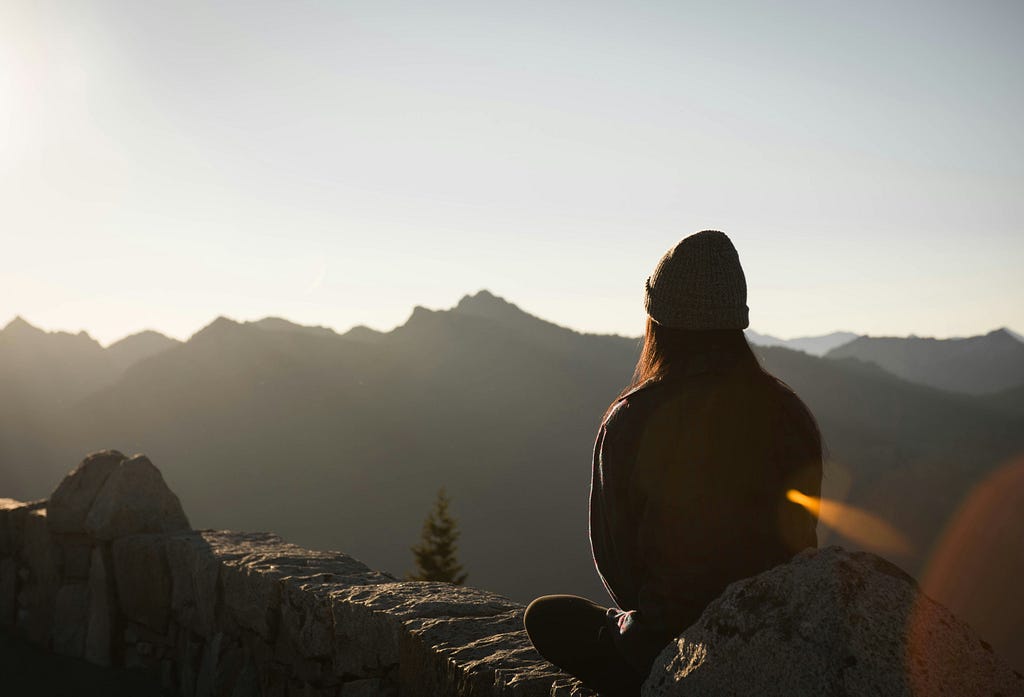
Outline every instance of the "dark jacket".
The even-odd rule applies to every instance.
[[[795,395],[768,375],[736,372],[734,356],[710,355],[694,357],[683,375],[644,383],[617,400],[602,422],[595,445],[590,503],[590,535],[595,564],[604,584],[621,611],[609,611],[610,628],[620,653],[643,675],[661,648],[699,617],[705,606],[730,584],[789,560],[798,550],[817,545],[814,516],[785,498],[790,487],[812,496],[820,496],[821,446],[812,417]]]

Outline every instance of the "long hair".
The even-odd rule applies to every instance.
[[[823,455],[824,446],[816,419],[790,386],[766,370],[750,346],[743,331],[738,329],[702,330],[690,330],[667,327],[648,317],[641,351],[631,381],[608,407],[606,416],[623,396],[643,383],[653,380],[666,380],[683,373],[698,356],[711,356],[728,366],[721,379],[730,383],[727,391],[737,400],[752,396],[755,391],[763,395],[767,394],[774,407],[785,401],[798,404],[800,426],[809,445]]]

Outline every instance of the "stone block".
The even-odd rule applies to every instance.
[[[56,594],[53,623],[53,649],[55,653],[66,656],[83,657],[89,614],[89,587],[85,584],[71,584],[62,586]]]
[[[21,552],[26,565],[24,579],[19,592],[23,609],[19,623],[31,642],[48,649],[51,645],[53,614],[57,591],[59,587],[58,558],[57,550],[46,522],[46,508],[39,507],[25,512],[23,519]]]
[[[0,559],[0,626],[14,626],[16,619],[18,588],[18,573],[16,561],[12,558]]]
[[[333,667],[337,675],[376,675],[388,667],[398,665],[400,637],[406,632],[405,623],[411,619],[437,617],[486,617],[521,609],[516,603],[495,594],[471,588],[431,582],[393,582],[344,588],[331,593],[335,637]]]
[[[161,633],[166,631],[170,611],[172,582],[165,549],[166,538],[161,535],[135,535],[115,540],[111,546],[114,571],[120,610],[127,618]]]
[[[62,539],[58,538],[61,560],[61,575],[63,580],[67,582],[87,581],[93,545],[86,540],[77,538],[69,539],[65,537]]]
[[[204,643],[202,639],[186,631],[179,632],[178,642],[175,654],[179,692],[180,697],[195,697],[196,683],[202,657]]]
[[[24,508],[27,505],[23,502],[7,498],[0,498],[0,559],[14,556],[15,552],[14,511]]]
[[[124,536],[148,533],[165,533],[188,530],[190,526],[178,498],[167,486],[158,469],[143,455],[137,455],[118,464],[103,483],[85,518],[85,531],[94,538],[100,540],[113,540]]]
[[[380,678],[366,678],[346,682],[341,686],[340,697],[382,697],[388,693],[388,689]]]
[[[400,638],[399,689],[402,694],[414,697],[441,694],[489,695],[497,694],[521,697],[547,697],[553,681],[562,675],[537,654],[523,628],[521,607],[491,616],[449,616],[409,619]]]
[[[328,658],[332,655],[334,641],[332,603],[329,591],[334,585],[313,580],[297,579],[288,576],[281,583],[283,597],[281,607],[280,633],[279,640],[288,644],[294,653],[306,658]]]
[[[90,662],[103,667],[109,667],[112,661],[116,624],[116,606],[111,565],[109,554],[99,547],[95,547],[92,552],[88,585],[89,593],[89,606],[88,621],[84,651],[84,657]]]
[[[215,688],[221,645],[224,637],[222,633],[216,633],[205,641],[202,649],[198,674],[196,684],[195,697],[215,697]]]
[[[220,571],[220,558],[203,532],[168,536],[165,545],[165,550],[171,575],[171,612],[177,622],[197,633],[204,635],[212,634],[217,624],[218,579]]]
[[[370,569],[356,559],[342,553],[307,550],[274,537],[255,540],[246,545],[247,553],[242,556],[225,561],[222,573],[226,607],[239,626],[255,631],[269,641],[276,640],[283,589],[284,579],[300,583],[306,581],[321,586],[331,585],[341,587],[386,582],[392,579],[387,575]],[[307,645],[300,652],[314,649],[309,645],[322,640],[323,622],[318,625],[310,624],[300,642]],[[303,613],[297,618],[293,613],[292,618],[301,624],[310,616]],[[326,614],[321,612],[321,619],[326,621]]]
[[[9,555],[18,558],[24,558],[26,543],[24,532],[27,519],[30,514],[35,511],[46,511],[47,500],[40,500],[21,504],[6,498],[6,501],[12,504],[9,508],[3,509],[0,513],[5,519],[9,537],[10,549]]]
[[[243,648],[240,667],[230,693],[230,697],[248,697],[259,694],[260,689],[259,674],[252,653]]]
[[[43,585],[52,598],[59,585],[59,552],[47,523],[47,510],[44,508],[28,511],[24,519],[22,554],[30,571],[32,583]]]
[[[58,533],[84,533],[86,517],[99,492],[109,476],[124,460],[126,456],[115,450],[104,450],[90,454],[73,470],[65,476],[51,496],[49,523],[52,531]]]

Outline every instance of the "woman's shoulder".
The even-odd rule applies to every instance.
[[[643,426],[654,412],[671,400],[673,393],[671,389],[671,381],[660,378],[652,378],[637,385],[620,396],[608,411],[601,425],[609,429],[620,430],[626,428]]]

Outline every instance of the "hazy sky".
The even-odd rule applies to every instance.
[[[786,337],[846,329],[871,334],[969,335],[1006,325],[1024,332],[1024,3],[1019,2],[550,2],[351,2],[3,0],[0,9],[0,326],[17,314],[46,329],[86,330],[105,343],[148,327],[183,339],[221,313],[240,320],[272,315],[343,330],[359,322],[385,330],[405,321],[413,306],[450,307],[464,294],[487,288],[540,316],[583,330],[640,334],[643,282],[663,252],[681,237],[707,227],[730,234],[747,272],[753,329]]]

